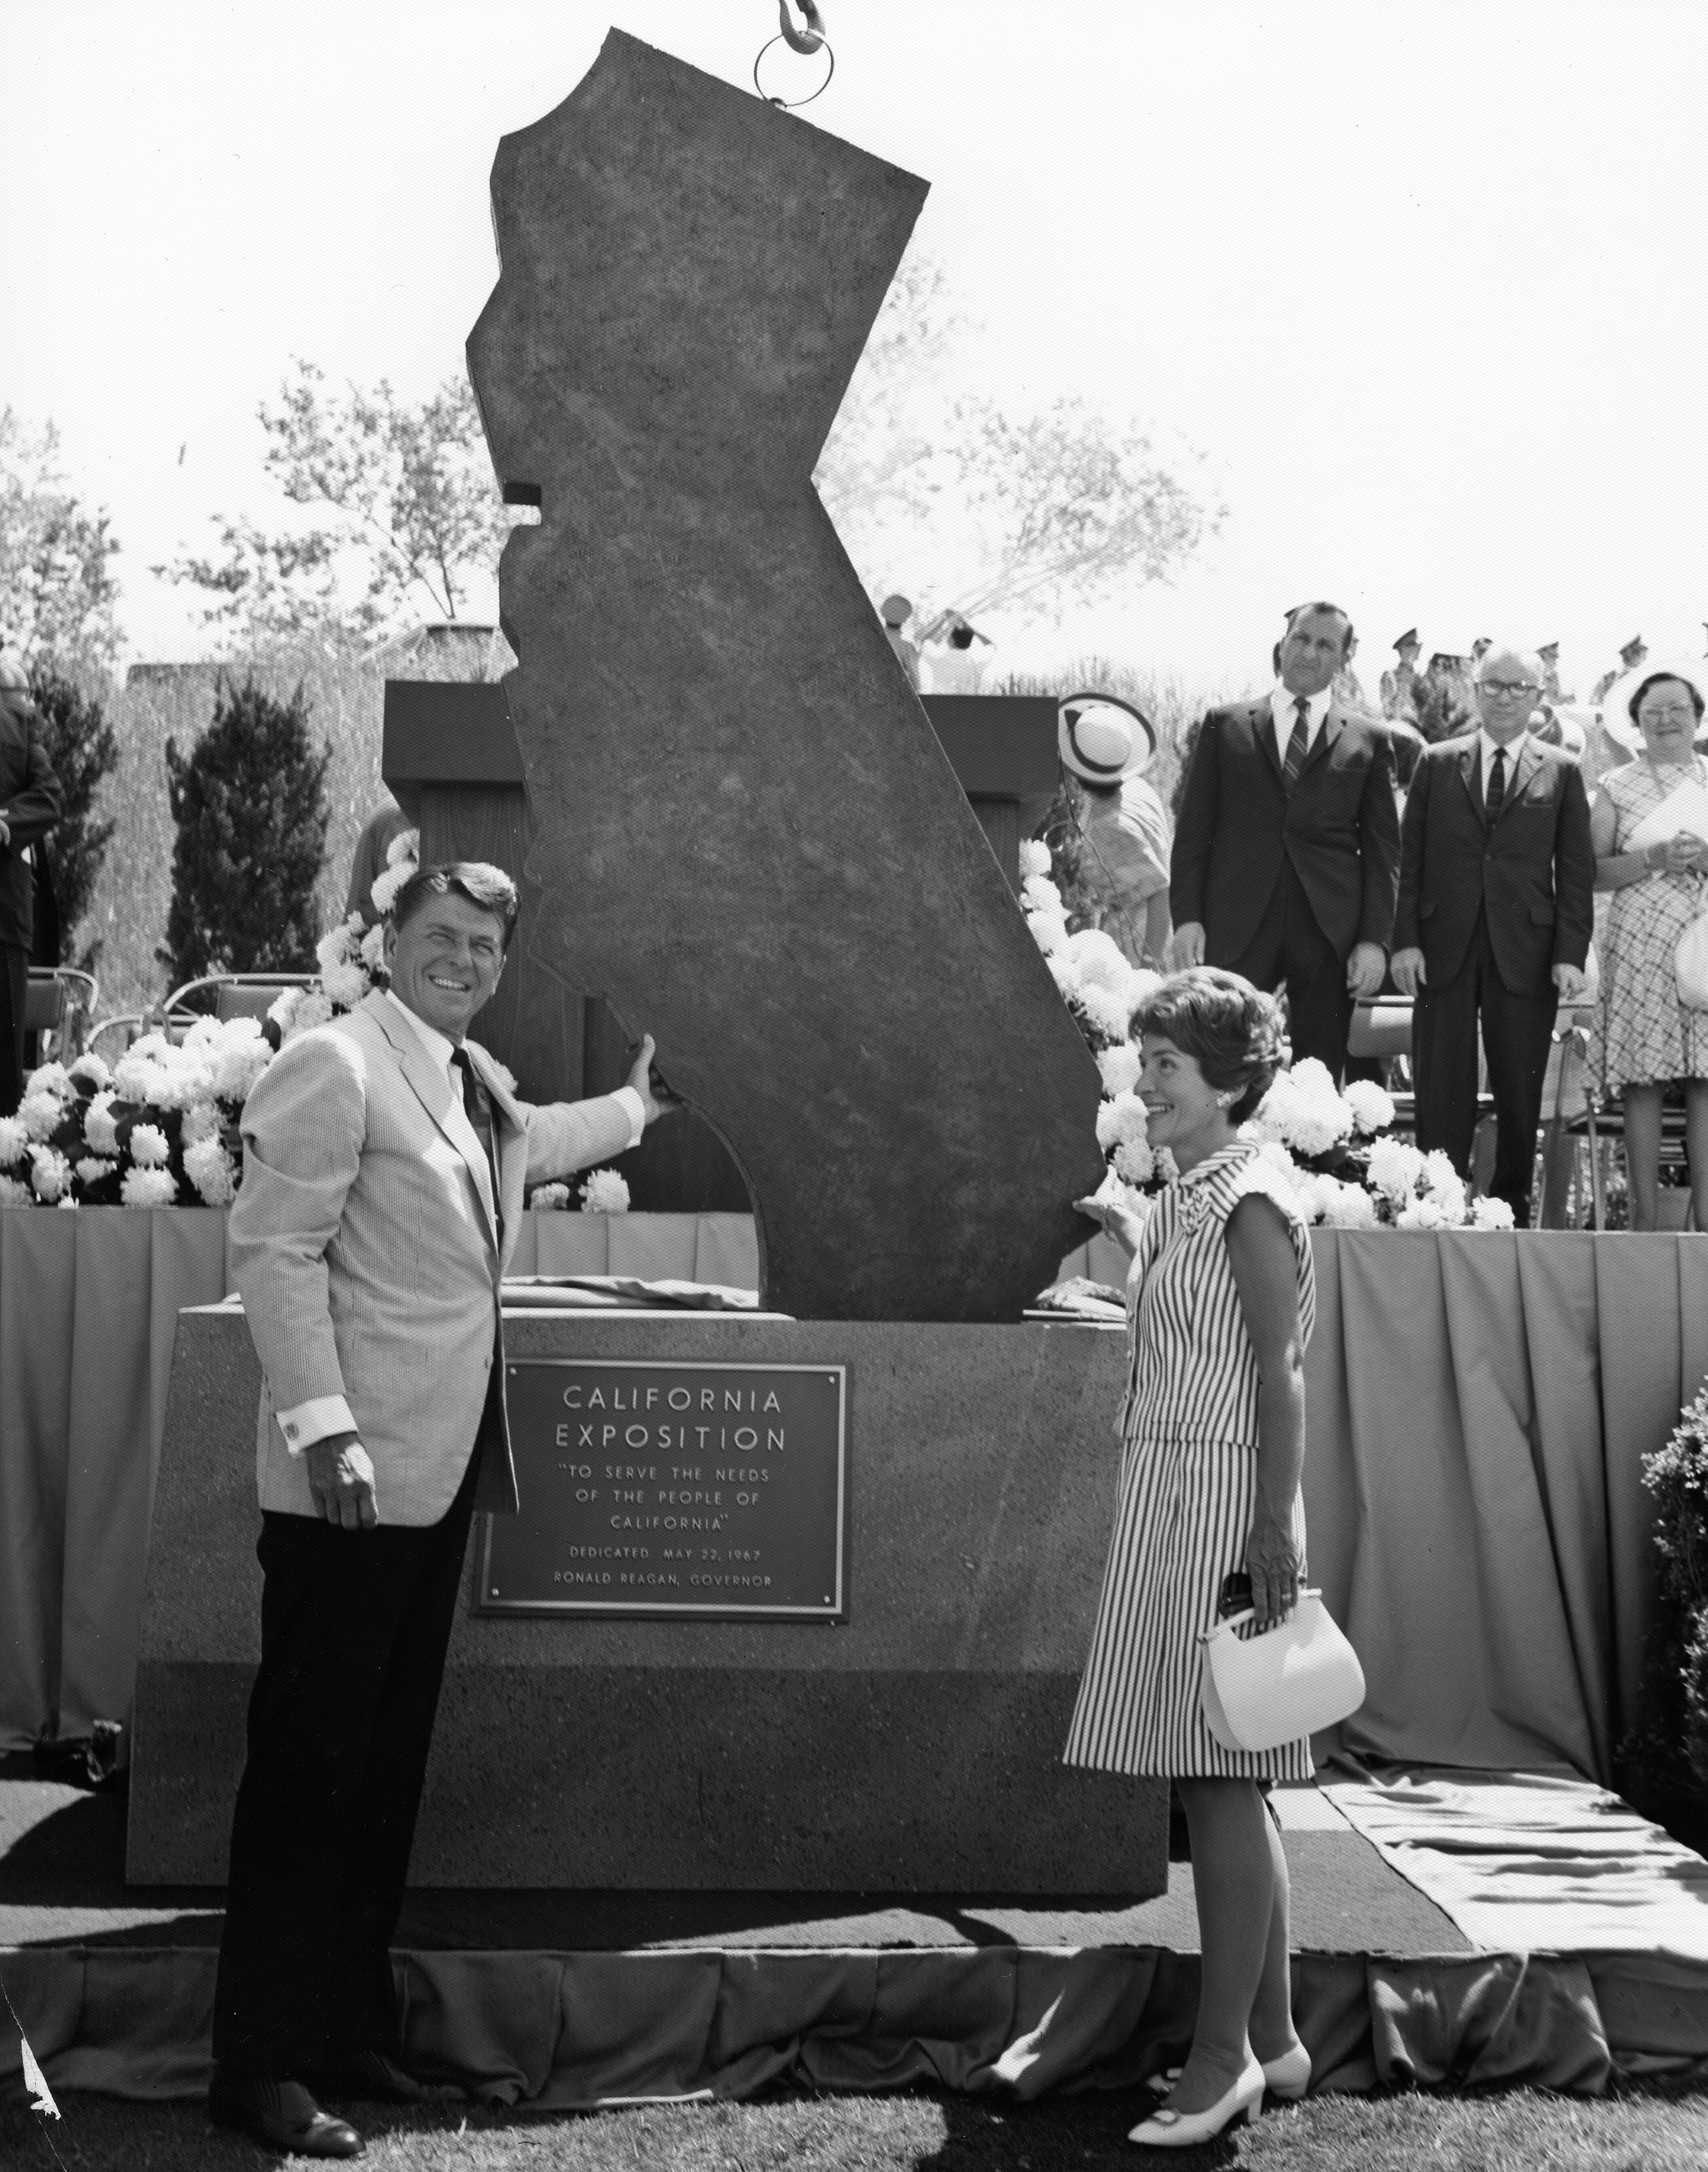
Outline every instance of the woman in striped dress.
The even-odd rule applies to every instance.
[[[1170,1149],[1180,1174],[1141,1223],[1122,1208],[1079,1202],[1135,1253],[1128,1284],[1131,1352],[1117,1512],[1095,1628],[1063,1759],[1072,1765],[1175,1780],[1189,1822],[1202,1958],[1200,2003],[1191,2051],[1164,2108],[1131,2137],[1152,2146],[1191,2146],[1257,2110],[1265,2085],[1280,2096],[1302,2095],[1311,2067],[1291,2014],[1286,1860],[1259,1782],[1311,1777],[1307,1739],[1259,1754],[1227,1750],[1210,1733],[1201,1711],[1202,1634],[1215,1624],[1224,1578],[1246,1570],[1260,1628],[1292,1613],[1304,1571],[1300,1480],[1304,1446],[1303,1352],[1314,1317],[1314,1281],[1308,1233],[1269,1165],[1237,1133],[1266,1093],[1282,1052],[1277,1005],[1236,975],[1203,966],[1171,976],[1134,1016],[1151,1143]]]

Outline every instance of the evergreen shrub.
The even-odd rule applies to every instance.
[[[40,716],[44,748],[63,790],[63,814],[46,841],[46,851],[59,924],[56,955],[39,959],[41,964],[75,965],[92,972],[101,946],[98,937],[76,959],[71,954],[75,930],[89,911],[115,824],[115,818],[96,819],[95,804],[100,785],[118,768],[121,748],[100,702],[83,691],[48,660],[35,663],[30,675],[31,691]]]
[[[166,945],[158,954],[176,985],[212,972],[297,972],[314,970],[318,933],[314,890],[325,858],[329,814],[325,781],[332,755],[328,743],[316,754],[309,739],[307,703],[300,684],[287,701],[274,698],[247,676],[240,687],[219,683],[212,722],[186,755],[169,738],[165,750],[170,809],[176,830]]]

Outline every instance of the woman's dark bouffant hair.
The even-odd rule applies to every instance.
[[[1231,1121],[1239,1124],[1255,1113],[1281,1064],[1284,1049],[1279,1004],[1240,976],[1220,968],[1198,966],[1172,975],[1135,1010],[1130,1030],[1134,1040],[1147,1033],[1163,1035],[1196,1062],[1206,1083],[1219,1091],[1238,1089],[1238,1097],[1227,1110]]]
[[[1648,674],[1634,691],[1628,704],[1628,713],[1633,723],[1639,723],[1638,711],[1642,700],[1657,683],[1674,682],[1684,685],[1689,694],[1697,721],[1700,723],[1705,715],[1705,698],[1694,682],[1676,671],[1662,669]]]

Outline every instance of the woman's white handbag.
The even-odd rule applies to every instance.
[[[1323,1604],[1319,1589],[1302,1589],[1292,1617],[1264,1633],[1241,1638],[1236,1632],[1255,1619],[1249,1608],[1219,1623],[1200,1640],[1206,1646],[1200,1696],[1206,1723],[1218,1743],[1233,1750],[1262,1751],[1329,1728],[1354,1713],[1365,1701],[1365,1680],[1356,1653]]]
[[[1678,938],[1674,952],[1674,970],[1679,1003],[1686,1007],[1708,1008],[1708,913],[1703,913],[1693,919]]]

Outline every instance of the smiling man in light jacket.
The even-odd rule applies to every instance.
[[[264,1375],[257,1453],[262,1526],[262,1657],[250,1707],[247,1763],[236,1806],[213,2030],[212,2116],[274,2146],[314,2156],[355,2156],[357,2131],[319,2107],[314,2087],[407,2100],[423,2093],[402,2067],[390,1959],[470,1518],[477,1508],[513,1513],[518,1504],[504,1406],[498,1291],[529,1188],[628,1149],[657,1114],[647,1038],[627,1085],[603,1098],[542,1106],[521,1102],[466,1029],[496,988],[518,912],[516,889],[499,868],[463,863],[421,868],[398,894],[386,939],[390,989],[282,1047],[244,1107],[244,1175],[229,1218],[231,1260]]]

